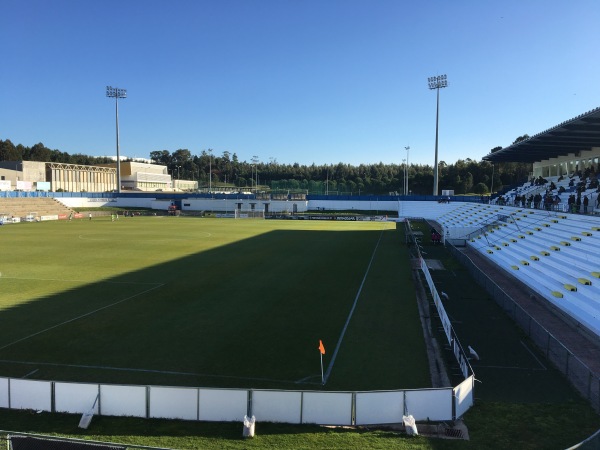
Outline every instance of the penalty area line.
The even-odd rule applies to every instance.
[[[368,265],[357,293],[353,304],[341,333],[329,364],[323,379],[323,385],[326,384],[332,370],[344,337],[360,296],[371,267],[385,230],[382,229],[378,240],[373,251]]]
[[[2,350],[12,346],[16,344],[54,329],[78,320],[92,315],[103,310],[110,308],[117,305],[164,286],[164,284],[158,284],[158,285],[135,294],[118,301],[73,318],[47,328],[19,339],[0,347],[0,350]]]

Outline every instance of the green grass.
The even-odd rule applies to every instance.
[[[287,367],[278,376],[318,375],[318,339],[324,339],[329,357],[357,292],[377,240],[382,239],[330,379],[331,389],[361,389],[366,386],[425,387],[428,383],[423,346],[402,232],[377,224],[241,221],[209,219],[136,217],[113,223],[108,220],[11,225],[0,228],[0,241],[5,257],[0,269],[0,345],[96,307],[122,299],[161,283],[165,286],[122,303],[118,310],[109,307],[110,319],[98,315],[70,330],[60,327],[42,337],[0,350],[0,358],[75,359],[144,365],[201,365],[210,357],[220,371],[259,372],[263,366],[242,367],[253,362],[243,351],[261,352],[261,362],[270,372],[284,363]],[[391,431],[258,423],[254,440],[243,440],[241,423],[206,423],[107,417],[95,417],[89,430],[78,430],[79,416],[0,410],[2,429],[144,445],[186,449],[297,448],[362,449],[564,449],[586,438],[600,427],[600,418],[547,362],[443,248],[430,246],[425,232],[427,258],[441,259],[447,271],[434,272],[434,280],[453,299],[447,309],[463,345],[473,345],[482,357],[481,364],[474,363],[476,405],[465,415],[471,441],[413,438]],[[36,367],[50,379],[117,380],[116,374],[95,370],[70,371],[65,368],[1,364],[0,374],[20,377]],[[119,373],[120,382],[174,384],[173,377]],[[177,377],[181,384],[205,385],[229,382],[211,377]],[[549,370],[510,370],[511,365],[539,368],[529,349]],[[177,360],[192,346],[199,353],[195,362]],[[209,343],[192,336],[190,345],[180,339],[195,334],[220,337]],[[230,335],[234,327],[225,321],[241,322],[242,331]],[[120,338],[135,351],[120,349]],[[152,349],[152,355],[137,355],[138,350]],[[502,371],[484,367],[488,365],[505,365]],[[286,360],[286,350],[301,362]],[[222,328],[206,317],[221,318]],[[454,362],[448,351],[445,355],[451,369]],[[65,355],[60,345],[73,345]],[[342,281],[334,287],[329,284],[337,277]],[[259,322],[260,315],[268,315],[268,322]],[[242,386],[242,379],[230,384]]]
[[[320,388],[319,338],[328,349],[323,362],[328,365],[373,254],[375,255],[326,389],[360,390],[429,387],[428,371],[406,256],[402,257],[399,235],[393,224],[278,221],[245,221],[164,217],[134,217],[112,222],[107,218],[4,226],[0,235],[3,250],[12,257],[2,266],[0,310],[0,374],[18,377],[36,370],[34,378],[74,381],[201,386],[308,389]],[[417,334],[413,347],[401,345],[406,331]],[[412,360],[409,367],[401,361]]]
[[[256,437],[249,440],[242,439],[242,423],[183,422],[151,419],[94,417],[89,430],[78,429],[79,416],[69,415],[0,410],[0,420],[3,429],[8,430],[89,439],[98,441],[183,449],[358,449],[441,450],[504,450],[508,449],[533,450],[564,449],[576,444],[592,434],[600,427],[598,416],[582,403],[548,404],[519,404],[479,401],[466,415],[465,420],[469,428],[470,441],[426,438],[422,436],[410,437],[394,431],[373,429],[328,428],[311,425],[296,425],[256,423]]]

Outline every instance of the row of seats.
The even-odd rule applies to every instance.
[[[481,231],[478,235],[471,238],[468,243],[489,259],[507,270],[546,299],[600,335],[600,221],[589,217],[572,214],[559,214],[513,208],[509,214]]]
[[[506,206],[471,203],[460,203],[441,205],[431,202],[412,202],[411,213],[405,217],[421,217],[438,222],[445,238],[465,240],[467,244],[475,249],[495,264],[503,268],[538,294],[595,333],[600,337],[600,218],[578,214],[560,213]]]
[[[53,198],[48,197],[30,198],[26,198],[0,197],[0,214],[11,217],[25,217],[31,213],[34,213],[38,216],[47,215],[70,214],[72,210]]]

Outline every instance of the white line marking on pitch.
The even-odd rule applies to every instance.
[[[38,365],[45,366],[62,367],[99,370],[105,370],[129,372],[153,373],[158,374],[184,376],[192,376],[212,378],[221,378],[247,380],[262,381],[284,383],[298,383],[293,381],[258,377],[248,377],[228,375],[221,375],[201,373],[174,371],[151,369],[116,367],[109,366],[87,365],[71,364],[44,362],[18,361],[14,360],[0,360],[1,363],[13,364]],[[38,371],[37,369],[22,377],[24,378]]]
[[[528,346],[522,341],[520,341],[521,343],[525,348],[533,357],[542,368],[543,370],[547,370],[547,368],[538,358]]]
[[[51,330],[75,321],[86,317],[124,302],[161,287],[165,284],[159,284],[155,286],[118,301],[102,307],[81,315],[52,326],[22,338],[0,347],[0,350],[7,348],[21,342]]]
[[[24,277],[3,276],[2,278],[11,279],[23,280],[40,281],[49,281],[66,282],[89,283],[97,283],[120,284],[126,284],[149,285],[157,285],[157,282],[148,282],[126,281],[118,281],[102,280],[98,281],[88,280],[62,279],[46,278]]]
[[[35,369],[33,370],[22,377],[23,379],[26,378],[27,378],[35,373],[39,371],[39,369]]]
[[[355,309],[363,287],[369,272],[377,250],[378,248],[385,229],[382,229],[378,240],[374,249],[370,260],[357,293],[353,304],[339,338],[326,372],[324,376],[323,384],[326,384],[332,370],[335,361],[346,331]]]

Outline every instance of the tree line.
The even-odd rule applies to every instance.
[[[189,149],[179,149],[172,152],[168,150],[152,150],[149,155],[153,163],[165,165],[173,178],[199,181],[199,187],[206,187],[211,183],[213,188],[221,186],[266,189],[281,191],[307,191],[313,194],[338,194],[342,195],[369,194],[382,195],[392,192],[403,194],[405,170],[408,176],[409,193],[415,195],[432,195],[433,167],[429,165],[413,164],[406,168],[404,164],[386,164],[382,163],[353,165],[344,163],[321,165],[283,164],[272,158],[268,161],[261,161],[256,157],[249,161],[240,161],[236,153],[225,151],[218,155],[210,148],[194,155]],[[489,194],[492,181],[494,193],[505,186],[524,182],[532,171],[532,165],[528,163],[498,163],[494,165],[486,161],[478,161],[467,158],[451,164],[439,161],[439,190],[454,190],[455,194]],[[17,161],[28,160],[89,165],[115,162],[105,157],[94,157],[81,154],[70,155],[58,150],[49,150],[41,142],[31,147],[15,145],[9,140],[0,141],[0,161]],[[526,135],[518,138],[515,142],[525,139]],[[495,147],[491,152],[497,151],[502,147]]]

